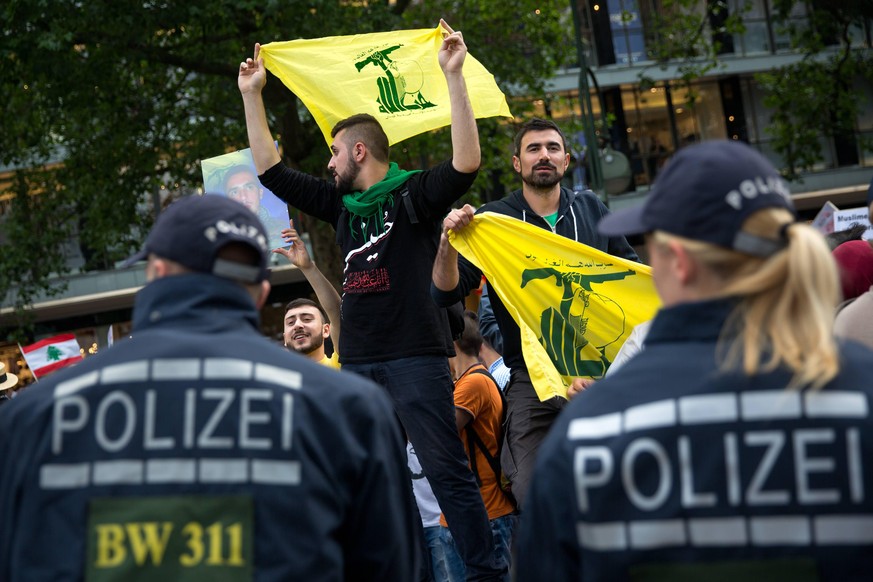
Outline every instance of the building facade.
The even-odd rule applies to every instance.
[[[742,31],[731,34],[717,33],[719,23],[710,18],[704,33],[710,43],[717,42],[718,65],[687,85],[682,79],[685,68],[680,60],[656,63],[658,36],[657,16],[663,9],[664,0],[576,0],[578,34],[589,90],[593,123],[610,127],[599,132],[612,148],[626,155],[632,177],[621,191],[630,195],[609,197],[611,204],[621,206],[641,197],[673,152],[686,145],[709,139],[733,139],[745,141],[762,152],[779,168],[787,166],[775,148],[769,128],[774,111],[765,104],[766,93],[755,76],[799,62],[804,56],[792,48],[787,27],[790,23],[802,29],[812,26],[808,11],[815,8],[815,2],[797,2],[788,18],[778,17],[773,0],[700,0],[698,9],[718,3],[722,8],[719,18],[724,19],[733,14],[742,21]],[[820,136],[821,159],[791,187],[803,217],[818,210],[830,198],[840,209],[863,204],[873,171],[873,79],[858,77],[851,82],[861,104],[852,133],[844,139]],[[580,68],[570,68],[557,74],[551,84],[551,93],[536,102],[537,113],[564,122],[585,122],[584,100],[580,100]],[[873,22],[869,19],[849,29],[851,50],[867,53],[873,60]],[[825,58],[841,50],[840,39],[826,39],[820,58]],[[581,150],[586,138],[581,132],[575,135],[575,146]]]

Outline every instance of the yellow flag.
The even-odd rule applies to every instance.
[[[260,48],[267,68],[298,96],[309,110],[322,131],[328,144],[333,143],[329,133],[337,122],[357,113],[369,113],[379,120],[392,144],[427,131],[450,125],[450,104],[447,83],[438,62],[438,52],[442,42],[442,28],[421,29],[269,43]],[[475,117],[512,116],[505,98],[489,71],[468,53],[464,63],[463,72]]]
[[[660,305],[648,266],[611,255],[508,216],[486,212],[475,216],[472,224],[457,233],[449,232],[450,242],[464,257],[480,268],[520,328],[523,353],[532,382],[540,399],[544,401],[555,396],[566,397],[569,384],[576,377],[601,378],[634,326],[652,318]]]

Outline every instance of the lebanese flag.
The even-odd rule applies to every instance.
[[[81,354],[79,345],[73,333],[63,334],[44,339],[36,343],[23,347],[22,351],[27,364],[34,376],[38,378],[64,367],[77,363],[83,359]]]

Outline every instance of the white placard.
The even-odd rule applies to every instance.
[[[838,232],[849,229],[855,224],[864,224],[867,228],[863,236],[865,240],[873,239],[873,225],[871,225],[869,218],[869,212],[867,207],[861,207],[857,208],[840,210],[834,212],[834,232]]]

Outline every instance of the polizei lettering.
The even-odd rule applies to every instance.
[[[52,429],[52,454],[61,455],[65,452],[65,440],[76,437],[76,444],[81,445],[80,436],[90,436],[99,448],[108,453],[122,452],[134,444],[146,451],[181,449],[206,449],[291,450],[293,395],[288,393],[277,395],[271,390],[255,388],[216,388],[196,389],[183,389],[181,402],[173,395],[168,395],[165,390],[151,389],[145,390],[143,400],[139,402],[123,390],[110,391],[94,402],[78,394],[58,399],[54,402]]]
[[[683,434],[667,442],[649,437],[634,438],[620,453],[601,446],[577,446],[574,455],[574,471],[578,509],[585,514],[591,506],[591,493],[607,485],[619,485],[630,505],[643,512],[655,512],[672,502],[685,509],[746,506],[783,506],[793,503],[808,505],[836,504],[845,501],[856,504],[864,501],[862,474],[863,464],[857,427],[840,431],[825,429],[799,429],[791,431],[750,431],[742,433],[730,432],[723,434],[718,447],[709,442]],[[847,468],[852,478],[846,482],[833,477],[838,468]],[[700,474],[704,472],[712,477],[704,481]]]
[[[133,361],[106,367],[57,384],[55,389],[50,430],[52,460],[40,467],[40,485],[49,489],[67,489],[92,485],[209,482],[250,482],[294,485],[300,482],[300,463],[289,459],[294,433],[294,400],[303,380],[298,372],[248,360],[225,358],[181,358]]]
[[[632,407],[624,411],[574,420],[568,425],[567,438],[573,446],[573,470],[579,544],[586,549],[602,551],[690,545],[699,547],[754,545],[867,543],[873,522],[873,516],[853,517],[860,506],[867,504],[865,454],[862,448],[862,427],[869,422],[869,405],[864,393],[844,391],[810,392],[777,390],[750,393],[697,395],[663,400]]]

